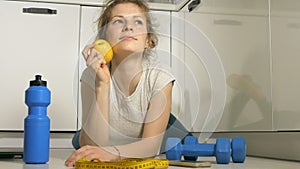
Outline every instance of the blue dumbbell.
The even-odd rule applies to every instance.
[[[236,137],[232,139],[231,145],[232,153],[231,151],[232,160],[233,162],[238,163],[243,163],[245,161],[246,155],[246,142],[244,138],[242,137]]]
[[[227,164],[230,162],[230,158],[232,155],[233,162],[237,162],[241,163],[245,161],[246,151],[245,142],[244,138],[233,138],[232,143],[230,143],[230,139],[226,138],[219,138],[216,140],[216,144],[199,144],[197,138],[192,136],[187,136],[184,141],[184,144],[182,145],[179,138],[168,138],[166,145],[166,158],[170,160],[181,160],[181,156],[184,156],[184,159],[196,161],[199,156],[215,156],[218,164]],[[233,148],[231,151],[231,147]]]

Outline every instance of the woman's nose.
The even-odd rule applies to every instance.
[[[133,31],[133,26],[129,23],[127,22],[124,26],[123,31]]]
[[[132,31],[134,29],[132,28],[126,27],[125,26],[124,31]]]

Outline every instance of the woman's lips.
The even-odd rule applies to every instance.
[[[136,40],[138,39],[132,36],[123,36],[119,39],[122,40]]]

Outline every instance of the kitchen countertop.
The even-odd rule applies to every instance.
[[[228,165],[219,165],[215,164],[214,159],[215,158],[205,157],[202,159],[212,162],[212,164],[211,169],[286,169],[290,168],[291,169],[297,168],[300,166],[300,162],[288,161],[270,159],[251,157],[247,157],[245,163],[241,164],[235,163],[231,163]],[[0,168],[11,169],[67,169],[71,167],[68,167],[64,166],[64,162],[67,157],[73,152],[73,149],[51,149],[50,154],[50,159],[48,163],[47,164],[35,165],[24,164],[24,162],[20,159],[0,159]],[[180,167],[171,166],[168,168],[172,169],[176,169],[183,168],[185,167]]]

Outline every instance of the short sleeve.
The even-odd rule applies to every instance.
[[[169,68],[165,66],[159,64],[157,65],[149,68],[149,77],[148,82],[152,92],[152,96],[156,94],[156,93],[160,91],[171,82],[173,83],[175,80],[175,79]]]

